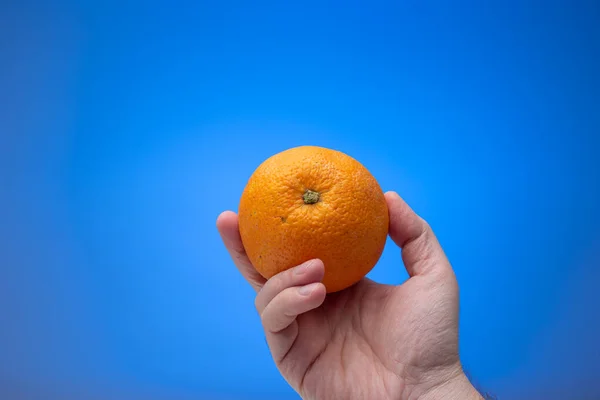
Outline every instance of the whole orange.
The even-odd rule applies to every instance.
[[[315,146],[302,146],[289,149],[268,158],[252,174],[242,194],[239,207],[239,230],[247,255],[258,272],[267,279],[280,272],[314,258],[322,260],[325,267],[324,284],[328,293],[339,291],[355,284],[373,268],[382,254],[388,233],[389,217],[386,200],[378,182],[364,166],[353,158],[339,151]]]

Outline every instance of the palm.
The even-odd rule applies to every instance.
[[[307,399],[329,398],[327,394],[336,393],[335,398],[399,399],[412,380],[419,380],[418,371],[459,362],[455,339],[446,333],[455,331],[454,315],[456,311],[453,291],[436,286],[431,280],[415,277],[398,287],[377,284],[367,279],[344,291],[328,296],[322,306],[297,318],[299,333],[294,345],[278,366],[284,376]],[[295,363],[308,357],[313,360],[304,371],[294,369]],[[433,294],[441,301],[437,304],[429,301]],[[307,355],[306,348],[315,349]]]
[[[306,399],[397,399],[408,398],[414,386],[427,387],[437,384],[426,371],[446,371],[444,377],[460,368],[458,353],[458,288],[452,269],[430,229],[398,196],[386,195],[390,212],[390,236],[402,249],[402,256],[410,277],[403,285],[395,286],[378,284],[366,278],[350,288],[325,296],[325,288],[320,284],[324,271],[323,263],[309,262],[301,274],[285,271],[266,281],[255,270],[246,256],[239,235],[236,214],[222,214],[217,223],[225,244],[237,266],[248,281],[257,291],[256,305],[261,317],[273,359],[288,383]],[[313,291],[301,296],[298,289],[304,286],[314,287]]]

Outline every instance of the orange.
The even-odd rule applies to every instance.
[[[252,174],[242,194],[239,206],[239,226],[241,238],[249,259],[260,274],[267,279],[278,273],[314,258],[322,260],[325,267],[324,284],[328,293],[340,291],[356,283],[372,270],[382,254],[388,233],[389,215],[383,192],[373,175],[357,160],[339,151],[315,146],[302,146],[289,149],[268,158]]]

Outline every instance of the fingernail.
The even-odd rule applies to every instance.
[[[318,284],[319,283],[311,283],[313,284],[306,285],[299,288],[299,294],[303,296],[307,296],[311,294],[314,290]]]
[[[296,275],[301,275],[305,273],[308,269],[308,268],[315,262],[311,260],[300,265],[295,268],[294,273]]]

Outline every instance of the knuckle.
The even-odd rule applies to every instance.
[[[261,312],[261,308],[260,303],[261,305],[260,298],[260,291],[259,293],[256,297],[255,295],[254,304],[256,311],[260,314]]]
[[[284,317],[284,313],[279,305],[275,305],[274,306],[272,302],[263,312],[261,315],[261,322],[264,329],[271,332],[277,332],[280,328],[282,321]]]
[[[272,277],[272,285],[275,289],[275,292],[279,293],[285,286],[285,284],[287,280],[288,271],[284,271]]]
[[[293,278],[292,274],[293,268],[283,271],[271,278],[273,280],[272,285],[275,293],[280,293],[292,284]]]
[[[269,294],[269,287],[266,283],[259,291],[255,297],[254,302],[255,307],[258,313],[262,314],[264,310],[270,301],[268,298]]]
[[[263,327],[263,329],[267,331],[271,331],[272,329],[271,323],[269,318],[268,317],[267,319],[268,315],[266,317],[264,312],[261,316],[261,323]]]
[[[419,218],[423,231],[427,232],[430,231],[431,231],[431,227],[428,221],[422,217],[419,216]]]
[[[295,292],[294,290],[290,291],[295,285],[296,280],[294,271],[298,267],[293,267],[277,274],[268,279],[267,281],[255,296],[254,303],[256,310],[261,314],[265,311],[268,306],[275,301],[284,303],[289,303]]]
[[[260,318],[263,325],[265,325],[267,320],[268,315],[269,314],[264,311],[258,315],[260,315]]]

